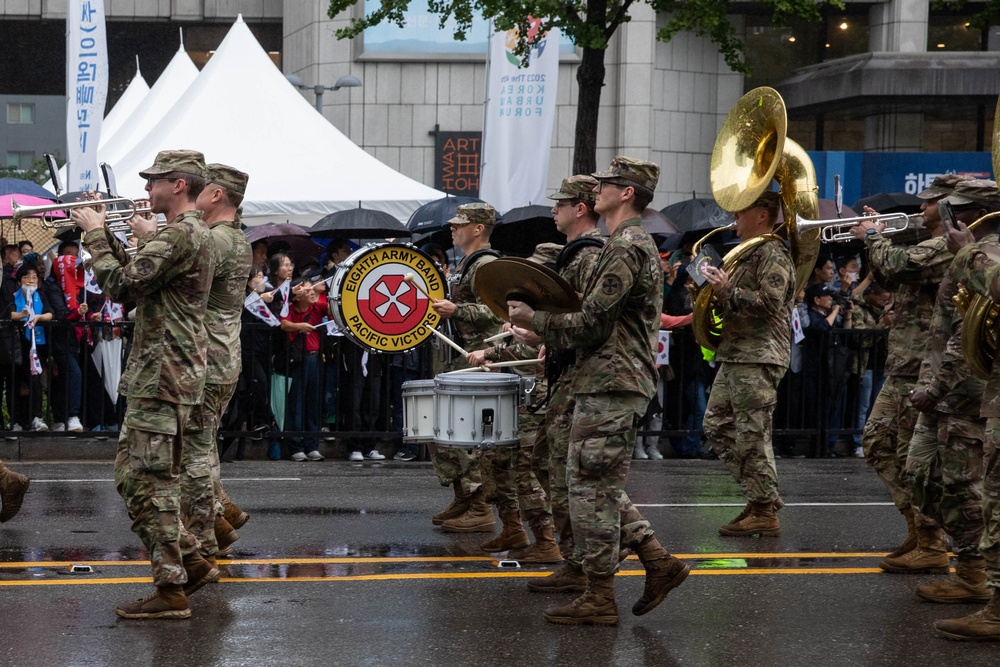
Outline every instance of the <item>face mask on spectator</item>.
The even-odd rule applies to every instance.
[[[36,287],[31,285],[22,285],[21,289],[24,295],[27,300],[31,300],[36,290]]]

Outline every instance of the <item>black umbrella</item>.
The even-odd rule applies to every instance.
[[[455,216],[458,206],[471,203],[484,203],[481,199],[465,196],[448,196],[428,203],[419,207],[411,215],[406,226],[413,234],[423,234],[438,231],[447,227],[449,220]]]
[[[294,258],[300,260],[306,257],[318,258],[325,252],[325,248],[312,240],[307,230],[300,226],[289,223],[266,223],[246,229],[246,240],[252,244],[258,241],[265,240],[270,244],[279,240],[289,243]]]
[[[309,231],[312,236],[325,238],[340,237],[358,239],[408,238],[412,235],[411,231],[390,214],[380,211],[358,207],[332,213],[319,220]]]
[[[878,193],[858,200],[852,207],[855,211],[863,212],[865,205],[880,213],[900,212],[905,213],[918,213],[924,201],[918,197],[904,192],[894,192],[892,193]]]
[[[733,221],[732,213],[724,210],[713,199],[705,198],[695,198],[675,203],[664,208],[660,211],[675,224],[679,231],[685,232],[710,229],[727,225]]]
[[[663,240],[667,235],[680,231],[675,224],[662,213],[651,208],[646,208],[642,214],[642,228],[659,242]],[[603,216],[598,219],[598,227],[604,235],[608,235],[606,224]]]
[[[542,243],[551,243],[566,244],[566,237],[555,228],[551,207],[536,205],[513,208],[503,215],[497,222],[490,239],[491,246],[505,255],[529,256],[533,253],[536,246]]]

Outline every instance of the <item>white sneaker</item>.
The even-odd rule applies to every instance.
[[[349,461],[363,461],[364,457],[360,451],[352,451],[349,456]]]
[[[664,457],[656,445],[651,445],[646,448],[646,453],[649,459],[654,460],[660,460],[664,459]]]
[[[66,430],[73,432],[82,432],[84,429],[82,424],[79,418],[75,416],[69,418],[66,426]]]
[[[330,432],[330,428],[325,426],[320,429],[325,434],[322,436],[325,441],[331,442],[336,440],[336,437]]]
[[[12,431],[18,432],[23,431],[22,425],[18,424],[14,424],[11,428]]]
[[[364,457],[371,460],[384,460],[386,457],[377,451],[373,449]]]
[[[650,459],[642,445],[636,444],[633,454],[633,460],[645,460]]]
[[[857,458],[864,458],[864,455],[863,448],[859,446],[860,447],[855,447],[853,456]]]
[[[66,431],[66,427],[64,423],[60,422],[55,422],[52,427],[52,432],[62,432]]]
[[[302,452],[296,452],[291,456],[291,460],[298,462],[303,462],[307,460],[306,454]]]
[[[31,429],[38,432],[43,432],[48,431],[49,426],[41,419],[37,417],[32,419],[31,425]]]
[[[307,454],[308,460],[313,461],[321,461],[325,459],[318,450],[313,450]]]

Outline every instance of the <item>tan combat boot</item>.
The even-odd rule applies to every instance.
[[[513,550],[508,553],[508,558],[526,563],[557,563],[562,561],[563,557],[554,539],[554,527],[551,517],[542,509],[535,509],[528,512],[528,522],[535,539],[535,543],[522,549]]]
[[[13,518],[19,511],[22,505],[24,497],[30,483],[29,478],[7,468],[4,464],[0,463],[0,502],[3,506],[0,510],[0,523],[4,523]]]
[[[950,639],[964,641],[995,641],[1000,640],[1000,596],[995,595],[992,599],[982,610],[961,618],[936,621],[934,626],[939,635]]]
[[[233,529],[238,529],[244,526],[250,518],[249,514],[245,512],[231,501],[227,496],[222,502],[224,509],[223,516]]]
[[[130,619],[182,619],[189,618],[191,614],[182,585],[159,586],[154,593],[137,601],[119,606],[115,611],[120,617]]]
[[[912,507],[908,507],[900,511],[903,515],[906,521],[907,527],[907,535],[903,542],[895,549],[887,555],[887,558],[897,558],[917,547],[917,528]]]
[[[884,572],[906,574],[948,574],[950,562],[943,530],[936,526],[917,526],[917,547],[896,558],[887,557],[878,564]]]
[[[215,516],[214,531],[218,546],[217,556],[227,556],[231,554],[233,550],[233,544],[239,539],[239,535],[222,515]]]
[[[638,617],[651,611],[663,601],[669,592],[680,585],[689,575],[690,567],[682,561],[671,555],[659,544],[655,537],[650,536],[634,549],[646,572],[644,590],[642,595],[632,608],[632,613]]]
[[[183,565],[187,575],[187,582],[183,586],[183,591],[187,598],[205,585],[211,583],[216,583],[221,577],[221,571],[215,567],[213,562],[209,561],[196,552],[183,556]]]
[[[587,585],[587,578],[583,571],[581,566],[575,564],[570,561],[564,561],[561,565],[548,576],[529,579],[527,585],[528,591],[542,593],[585,592]]]
[[[780,523],[776,516],[775,501],[765,501],[761,502],[751,501],[749,515],[736,522],[722,526],[718,529],[719,535],[730,536],[751,536],[755,535],[766,536],[777,536],[780,532]]]
[[[492,533],[495,528],[495,519],[491,507],[484,502],[481,488],[469,496],[469,508],[462,514],[454,518],[444,521],[441,525],[441,531],[446,532],[462,533],[477,532]]]
[[[603,577],[588,576],[587,581],[587,587],[582,596],[565,605],[546,609],[543,614],[545,620],[553,623],[574,625],[579,624],[617,625],[619,620],[617,607],[614,594],[614,574]]]
[[[753,503],[752,501],[748,501],[742,511],[726,525],[732,525],[738,523],[749,516],[751,512]],[[780,496],[772,502],[773,507],[776,512],[781,510],[784,506],[784,503]]]
[[[471,495],[467,496],[462,493],[460,482],[457,481],[453,483],[454,491],[454,497],[450,505],[440,512],[432,516],[432,524],[437,526],[442,524],[446,521],[457,517],[465,513],[468,509],[471,502]]]
[[[502,527],[501,533],[494,538],[480,545],[481,550],[491,553],[520,549],[529,546],[529,539],[523,527],[518,509],[504,509],[499,511]]]
[[[964,558],[960,556],[957,561],[955,574],[944,579],[932,583],[919,585],[916,590],[917,595],[924,600],[939,603],[956,603],[989,602],[993,596],[993,590],[986,586],[986,567],[985,560],[981,558]]]

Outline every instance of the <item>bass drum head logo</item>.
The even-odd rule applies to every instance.
[[[335,298],[340,304],[333,312],[338,326],[362,347],[383,352],[400,352],[415,348],[432,335],[425,327],[436,327],[440,320],[424,291],[436,299],[445,299],[444,278],[431,258],[415,248],[406,245],[387,244],[360,249],[348,258],[338,272],[333,284],[338,293]],[[405,280],[406,274],[413,274],[412,283]]]

